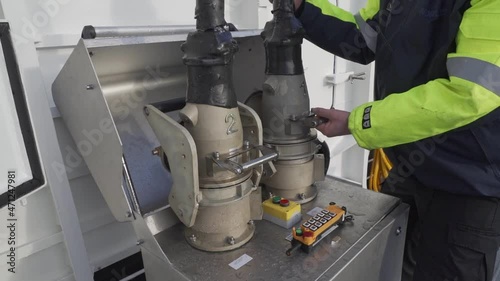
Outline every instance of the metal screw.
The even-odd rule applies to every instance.
[[[244,172],[243,171],[241,168],[236,168],[235,170],[236,174],[240,174]]]
[[[153,155],[158,156],[160,153],[159,148],[155,148],[152,152]]]
[[[21,206],[26,206],[28,204],[28,200],[27,202],[26,198],[23,198],[19,201],[21,202]]]
[[[253,220],[251,220],[247,223],[252,226],[255,224]]]
[[[399,236],[402,232],[402,228],[401,227],[397,227],[399,228],[396,230],[396,235]]]
[[[146,116],[149,116],[150,112],[149,113],[149,108],[148,107],[144,107],[144,112]]]
[[[213,156],[216,160],[219,160],[220,158],[220,153],[219,152],[215,152],[214,151]]]
[[[227,242],[228,244],[233,245],[235,244],[235,238],[232,236],[231,236],[227,238]]]
[[[250,146],[250,142],[247,140],[245,140],[244,142],[244,146],[247,150]]]
[[[299,199],[304,200],[306,197],[305,193],[301,193],[300,195],[299,193]]]
[[[86,85],[86,89],[88,90],[92,90],[96,87],[95,86],[91,84],[87,84],[89,85]]]
[[[193,234],[189,237],[190,241],[195,242],[197,241],[197,237]]]
[[[137,240],[136,245],[139,246],[143,244],[144,244],[144,240],[140,239],[141,240]]]

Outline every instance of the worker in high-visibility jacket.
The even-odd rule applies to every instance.
[[[315,109],[316,114],[331,120],[317,128],[329,137],[352,134],[360,146],[367,149],[384,148],[394,165],[389,177],[383,184],[381,191],[399,196],[414,207],[411,213],[403,271],[403,280],[428,281],[451,281],[500,280],[500,203],[500,0],[369,0],[365,8],[355,15],[338,8],[327,0],[295,0],[296,15],[306,32],[307,39],[331,53],[358,63],[367,64],[375,60],[375,102],[361,105],[350,112],[332,109]]]

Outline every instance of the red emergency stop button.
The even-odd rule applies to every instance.
[[[286,199],[282,199],[281,201],[280,199],[280,206],[284,207],[288,207],[290,205],[290,201]]]
[[[307,238],[308,236],[309,238],[314,236],[314,233],[311,231],[305,231],[303,234],[303,236]]]

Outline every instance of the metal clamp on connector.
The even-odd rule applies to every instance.
[[[306,114],[303,114],[305,115],[298,117],[296,116],[292,116],[288,119],[293,122],[301,122],[305,127],[310,128],[316,128],[321,125],[327,123],[329,120],[326,118],[320,117],[313,113],[314,112],[310,112]]]
[[[227,170],[239,175],[250,170],[259,166],[270,162],[277,159],[279,155],[276,151],[264,146],[253,146],[248,144],[246,147],[238,151],[234,152],[229,155],[225,156],[219,154],[215,152],[210,159],[214,163],[219,167]],[[233,160],[237,159],[245,154],[252,154],[252,150],[258,150],[255,152],[260,152],[262,156],[241,164]]]
[[[305,127],[312,128],[316,128],[321,125],[324,124],[326,124],[329,120],[329,119],[317,116],[318,115],[313,115],[303,119],[302,122]]]

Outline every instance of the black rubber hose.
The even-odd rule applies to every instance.
[[[197,0],[195,15],[197,22],[197,29],[202,31],[214,29],[215,27],[222,26],[226,24],[224,17],[224,0]]]
[[[180,110],[185,107],[186,103],[186,98],[182,97],[184,98],[178,98],[165,101],[161,102],[153,103],[152,105],[164,113],[167,113],[175,111]]]

